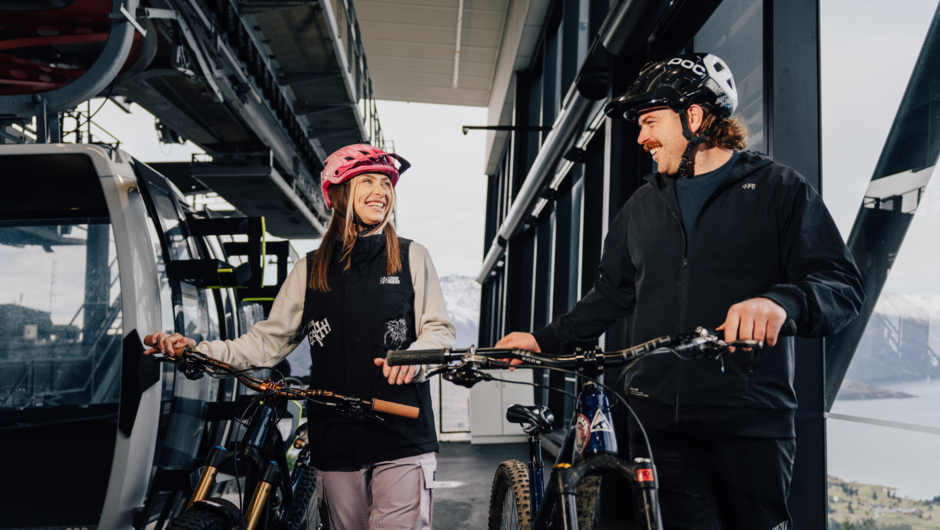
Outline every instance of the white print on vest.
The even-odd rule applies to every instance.
[[[324,345],[323,340],[331,331],[331,329],[327,319],[325,317],[323,320],[318,322],[314,320],[308,324],[309,333],[308,334],[310,344],[318,343],[322,348]]]
[[[752,183],[746,183],[742,185],[743,190],[744,189],[748,189],[752,190],[756,189],[756,184]]]
[[[407,340],[407,325],[405,319],[401,319],[386,321],[386,331],[384,337],[385,343],[396,348],[400,348]]]
[[[774,529],[771,530],[787,530],[789,527],[789,521],[785,521],[772,528]]]
[[[383,285],[387,284],[398,285],[400,284],[400,278],[397,276],[386,276],[380,278],[380,284]]]

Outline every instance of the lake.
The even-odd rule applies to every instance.
[[[828,447],[828,471],[830,475],[846,480],[897,488],[897,495],[920,499],[931,499],[940,495],[940,435],[833,419],[827,421]],[[873,386],[918,396],[913,398],[857,400],[837,400],[831,411],[833,413],[940,428],[940,380],[904,382],[870,382]]]

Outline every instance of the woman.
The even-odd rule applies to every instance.
[[[454,347],[455,329],[447,315],[437,274],[425,247],[398,237],[389,221],[394,204],[394,185],[410,164],[401,157],[362,143],[339,149],[327,158],[321,178],[324,197],[333,214],[321,246],[295,265],[273,304],[268,320],[256,324],[251,332],[231,341],[201,342],[197,349],[213,357],[238,366],[272,366],[288,355],[302,339],[309,341],[312,361],[311,387],[416,406],[422,410],[417,420],[389,416],[386,425],[350,421],[344,417],[312,414],[308,429],[314,464],[318,471],[318,498],[327,509],[334,529],[425,529],[431,526],[433,480],[438,446],[428,382],[423,379],[424,368],[384,366],[386,350]],[[158,345],[147,353],[197,345],[177,333],[169,336],[158,332],[153,337]]]

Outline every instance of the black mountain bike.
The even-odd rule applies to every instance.
[[[714,330],[698,328],[693,332],[661,337],[629,349],[604,353],[598,349],[577,352],[568,356],[548,356],[525,350],[497,348],[389,351],[386,359],[387,365],[442,364],[428,372],[428,376],[439,374],[452,383],[470,387],[481,381],[499,380],[479,369],[505,369],[511,365],[500,359],[518,359],[523,362],[515,367],[557,370],[575,375],[584,380],[568,430],[547,485],[543,481],[540,435],[551,431],[554,418],[549,408],[533,405],[512,404],[506,411],[507,421],[520,424],[529,437],[529,464],[514,460],[500,463],[491,492],[489,530],[592,529],[599,493],[599,475],[619,474],[632,484],[636,519],[642,529],[661,530],[662,526],[658,497],[658,480],[653,458],[637,458],[631,463],[619,457],[610,404],[605,391],[617,398],[643,428],[625,399],[617,392],[597,381],[605,368],[629,365],[649,355],[674,354],[685,360],[706,358],[721,361],[728,347],[761,349],[762,341],[744,340],[725,343]],[[791,320],[786,323],[780,333],[781,337],[795,334],[795,323]],[[653,454],[644,430],[643,434],[649,456]]]
[[[311,466],[306,423],[297,428],[294,447],[300,450],[292,472],[288,468],[285,445],[278,428],[278,404],[286,400],[304,400],[352,419],[363,421],[386,422],[374,412],[417,418],[420,409],[376,399],[369,400],[324,390],[287,388],[282,381],[273,382],[268,378],[260,380],[250,376],[243,370],[205,355],[186,347],[177,358],[156,353],[151,355],[155,361],[172,363],[187,379],[198,379],[207,374],[216,377],[233,376],[246,386],[258,392],[238,419],[243,424],[249,418],[244,436],[234,448],[215,446],[210,450],[203,470],[186,510],[167,525],[169,530],[316,530],[319,526],[319,514],[315,508],[311,509],[316,487],[316,470]],[[239,506],[221,497],[209,497],[220,473],[233,476],[237,485],[241,488],[240,476],[244,478],[244,492],[239,489]],[[148,335],[143,342],[149,346],[154,345]],[[247,505],[241,501],[250,499]]]

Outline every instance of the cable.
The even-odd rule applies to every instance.
[[[112,80],[108,92],[102,103],[96,111],[88,117],[88,119],[83,123],[78,123],[80,120],[76,120],[77,124],[75,130],[68,134],[73,134],[80,131],[81,127],[87,125],[98,112],[100,112],[110,98],[112,94],[113,89],[115,85],[117,77]]]
[[[547,390],[559,392],[565,394],[573,399],[577,399],[577,395],[568,391],[560,389],[537,383],[532,383],[520,381],[514,381],[499,379],[494,377],[490,380],[501,382],[515,384],[525,385],[529,385],[535,387],[547,389]]]
[[[601,383],[594,379],[574,371],[555,367],[535,366],[529,366],[524,363],[516,367],[535,368],[544,368],[574,375],[588,381],[590,381],[602,388],[607,390],[623,403],[626,408],[633,417],[639,427],[645,443],[649,456],[651,466],[655,468],[655,464],[650,443],[645,429],[635,413],[626,400],[616,390]]]

